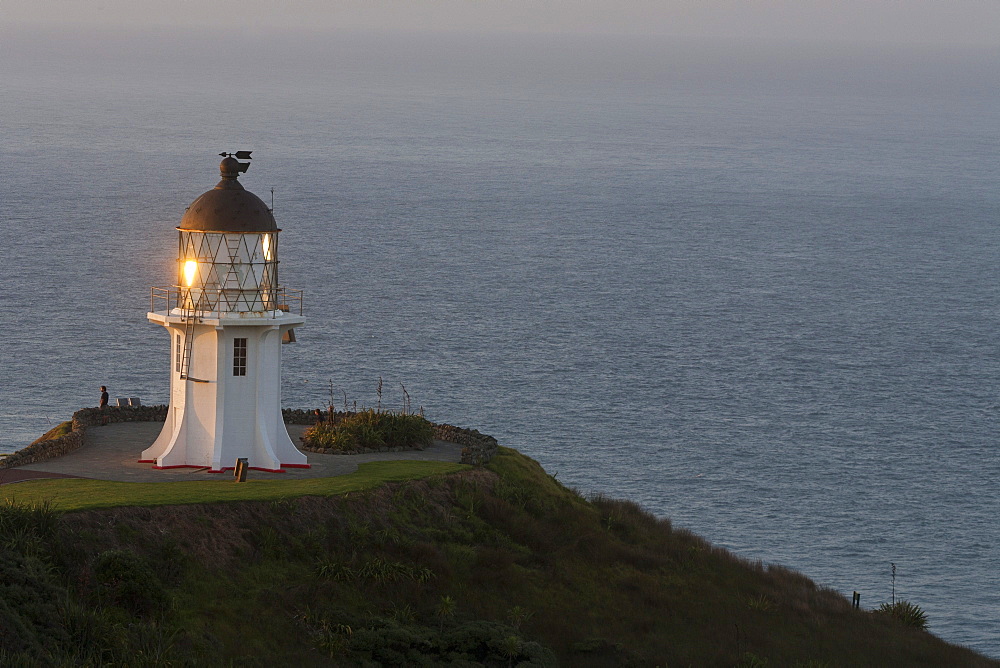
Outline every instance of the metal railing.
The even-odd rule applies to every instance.
[[[275,318],[277,312],[304,314],[304,300],[303,290],[287,289],[283,287],[262,291],[210,288],[199,288],[191,289],[178,286],[153,286],[150,293],[150,312],[169,314],[176,308],[196,312],[197,316],[204,317],[210,313],[259,313],[262,317],[265,313]],[[261,307],[251,309],[251,305]]]

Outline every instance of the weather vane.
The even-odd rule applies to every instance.
[[[251,155],[252,151],[238,151],[234,153],[224,152],[218,154],[222,157],[228,157],[235,158],[238,160],[252,160]],[[239,172],[244,173],[248,170],[250,163],[239,163]]]

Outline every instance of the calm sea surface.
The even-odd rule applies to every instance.
[[[167,400],[169,343],[162,329],[145,322],[149,286],[172,282],[178,220],[189,202],[216,183],[219,151],[253,148],[255,160],[243,183],[274,206],[281,228],[282,282],[305,290],[308,321],[296,346],[284,346],[284,404],[312,408],[330,400],[372,404],[380,375],[390,402],[402,403],[402,386],[431,419],[480,429],[539,460],[552,474],[585,492],[628,497],[742,556],[787,565],[874,608],[891,597],[890,563],[897,564],[896,594],[923,606],[937,635],[1000,658],[1000,453],[1000,274],[1000,56],[996,53],[838,52],[685,47],[635,41],[352,37],[292,40],[252,36],[221,43],[211,36],[46,39],[6,34],[0,55],[0,216],[2,232],[0,451],[17,449],[98,397],[98,385],[151,404]]]

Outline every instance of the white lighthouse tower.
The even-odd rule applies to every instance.
[[[288,467],[308,467],[306,456],[295,448],[282,421],[280,394],[281,344],[294,341],[294,328],[303,325],[301,291],[287,291],[278,283],[278,228],[270,208],[238,182],[238,175],[250,165],[223,153],[220,183],[190,204],[178,227],[177,286],[153,289],[149,320],[166,328],[171,340],[170,404],[165,424],[157,440],[142,453],[140,461],[155,463],[154,468],[207,467],[215,473],[235,466],[237,459],[246,457],[250,468],[275,471]],[[249,152],[238,152],[237,158],[250,159]]]

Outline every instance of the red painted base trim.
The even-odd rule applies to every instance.
[[[208,468],[207,472],[212,473],[223,473],[233,471],[235,467],[226,467],[221,469],[215,470],[203,466],[191,465],[181,465],[159,466],[155,465],[151,468],[158,470],[185,468],[204,469]],[[283,468],[273,469],[258,467],[249,467],[250,470],[265,472],[278,472],[282,473],[286,472]],[[298,468],[311,468],[311,465],[282,464],[281,467]],[[156,460],[137,460],[141,463],[152,463]]]
[[[208,467],[193,465],[172,465],[168,466],[153,466],[152,468],[157,470],[161,470],[182,468],[186,468],[203,469]]]

